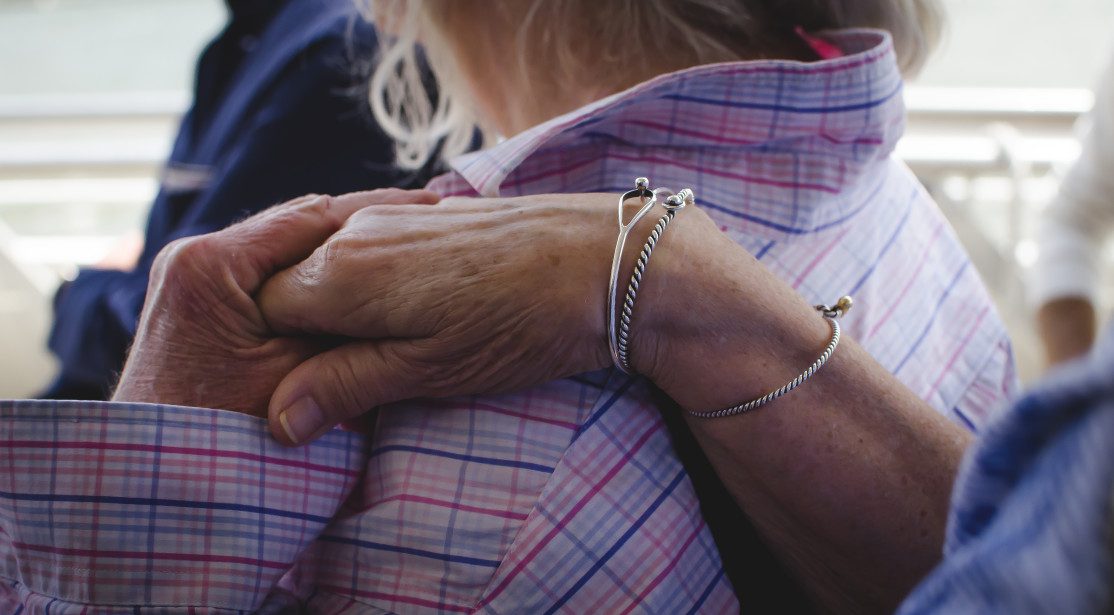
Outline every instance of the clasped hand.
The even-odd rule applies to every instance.
[[[288,444],[304,443],[378,405],[404,399],[508,391],[599,368],[609,364],[604,321],[607,275],[614,240],[613,195],[583,195],[574,200],[558,195],[511,199],[445,199],[424,191],[381,190],[334,197],[308,196],[276,207],[219,232],[176,242],[162,251],[153,268],[147,302],[115,399],[210,407],[267,416],[276,439]]]

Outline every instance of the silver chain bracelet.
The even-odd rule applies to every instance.
[[[851,296],[843,296],[834,306],[820,305],[814,306],[830,324],[832,332],[830,340],[823,352],[807,369],[787,384],[759,398],[724,409],[709,411],[686,411],[689,415],[700,418],[720,418],[745,413],[765,405],[797,388],[815,374],[833,355],[840,341],[841,330],[837,319],[843,316],[854,305]]]

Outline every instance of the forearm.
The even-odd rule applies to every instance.
[[[890,611],[940,558],[950,490],[967,438],[962,431],[950,429],[937,414],[894,392],[888,378],[863,366],[871,359],[848,339],[828,366],[799,390],[753,415],[714,420],[690,419],[689,425],[725,484],[773,546],[785,558],[820,604],[837,611]]]
[[[868,356],[854,341],[845,337],[832,360],[798,390],[750,414],[718,419],[689,419],[689,424],[721,479],[778,553],[782,555],[825,609],[841,611],[890,611],[940,556],[951,485],[969,436],[926,405]],[[697,219],[679,220],[675,236],[666,237],[661,261],[652,265],[643,286],[645,318],[634,326],[651,330],[641,369],[684,408],[695,410],[718,409],[761,396],[795,377],[819,355],[831,335],[830,327],[813,308],[725,237],[694,233]]]

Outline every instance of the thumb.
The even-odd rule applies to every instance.
[[[288,445],[302,445],[317,438],[341,422],[357,417],[382,404],[422,396],[421,384],[423,380],[413,362],[403,359],[405,351],[414,349],[408,340],[353,341],[315,356],[301,363],[280,382],[271,399],[268,410],[270,431],[279,442]]]

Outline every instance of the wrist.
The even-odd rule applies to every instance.
[[[761,396],[796,377],[802,369],[812,363],[830,340],[831,328],[805,300],[766,270],[752,256],[722,233],[701,210],[684,210],[670,227],[644,277],[632,325],[632,360],[637,371],[646,376],[684,408],[699,411],[718,409]]]
[[[578,320],[579,338],[584,341],[581,353],[586,372],[613,366],[610,348],[607,318],[610,274],[617,239],[616,212],[616,196],[611,194],[593,194],[575,202],[572,206],[581,210],[581,224],[576,227],[566,227],[560,232],[569,233],[558,244],[578,246],[582,249],[571,251],[570,255],[580,266],[567,268],[561,259],[562,277],[566,281],[564,305],[575,306],[580,315]],[[662,213],[661,208],[655,208],[632,228],[620,259],[615,292],[618,304],[615,309],[620,312],[633,270],[643,245]],[[624,211],[627,220],[638,208],[633,200]]]
[[[203,389],[204,385],[192,376],[189,361],[183,360],[174,361],[175,351],[167,345],[156,344],[153,346],[162,348],[163,352],[148,352],[152,345],[149,341],[140,336],[134,342],[124,367],[113,391],[111,401],[119,402],[148,403],[170,405],[195,406],[200,405],[194,397],[197,389]]]

